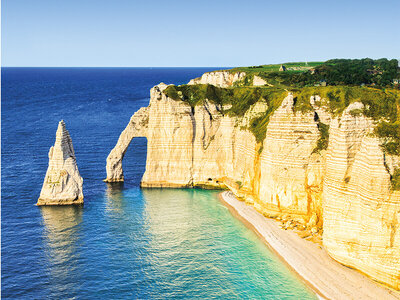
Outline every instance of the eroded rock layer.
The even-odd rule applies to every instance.
[[[56,140],[54,146],[51,147],[49,153],[49,163],[40,195],[37,205],[60,205],[83,204],[83,194],[82,190],[83,180],[79,173],[76,161],[75,154],[71,138],[68,131],[66,129],[64,121],[60,121],[58,127],[56,134]]]
[[[363,116],[352,116],[350,106],[340,118],[334,119],[331,123],[330,139],[326,161],[326,171],[323,189],[323,210],[324,230],[323,237],[324,245],[331,256],[343,264],[356,268],[375,279],[388,284],[397,289],[400,289],[400,234],[399,230],[400,212],[400,192],[391,190],[390,175],[385,165],[385,156],[382,151],[377,138],[372,137],[368,134],[371,130],[372,122]]]
[[[391,163],[381,150],[377,139],[369,136],[374,124],[370,119],[350,113],[356,109],[360,109],[360,103],[352,103],[340,117],[334,117],[322,107],[315,106],[319,96],[312,96],[310,100],[312,110],[303,113],[295,111],[293,95],[289,93],[282,103],[270,116],[264,141],[258,143],[252,132],[247,129],[252,119],[267,112],[268,105],[260,101],[250,107],[243,116],[234,116],[223,113],[226,109],[205,99],[192,108],[186,101],[176,101],[166,96],[162,91],[168,86],[161,84],[152,89],[150,103],[147,108],[143,108],[134,115],[107,159],[107,181],[122,181],[123,177],[121,160],[133,136],[144,136],[148,138],[146,170],[141,183],[142,187],[181,187],[228,188],[267,216],[289,215],[314,233],[323,231],[323,244],[333,258],[395,288],[399,288],[400,274],[400,250],[399,221],[400,205],[399,192],[392,192],[390,184],[390,168],[400,160],[390,157]],[[237,78],[225,77],[233,75],[228,72],[218,75],[214,73],[192,80],[191,84],[206,83],[229,87]],[[321,136],[320,127],[330,125],[328,150],[316,148]]]
[[[209,84],[214,85],[218,87],[228,87],[234,85],[232,84],[241,80],[246,76],[246,72],[237,72],[233,73],[228,71],[216,71],[214,72],[210,72],[204,73],[201,77],[190,80],[189,85],[200,84]]]

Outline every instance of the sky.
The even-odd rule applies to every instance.
[[[330,0],[280,0],[276,1],[262,0],[211,0],[182,1],[172,0],[155,1],[117,0],[1,0],[1,66],[59,67],[223,67],[244,66],[295,61],[319,61],[334,58],[400,58],[400,0]]]

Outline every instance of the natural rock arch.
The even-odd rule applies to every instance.
[[[127,126],[123,131],[120,136],[116,145],[109,154],[107,158],[107,162],[106,166],[107,178],[103,181],[108,182],[124,182],[124,176],[122,166],[122,161],[127,150],[131,142],[134,137],[147,137],[148,119],[148,107],[143,107],[136,112],[131,118]]]

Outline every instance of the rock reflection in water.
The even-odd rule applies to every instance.
[[[44,233],[47,245],[46,249],[49,262],[49,274],[52,282],[51,289],[53,294],[67,293],[71,295],[77,287],[77,283],[82,279],[79,270],[79,257],[77,249],[80,245],[80,225],[82,221],[82,207],[72,206],[43,206],[40,209],[45,229]]]
[[[145,214],[147,218],[146,230],[150,239],[144,258],[150,266],[158,266],[154,273],[161,290],[167,295],[171,295],[178,291],[183,291],[202,289],[204,282],[208,282],[210,278],[217,278],[226,276],[227,271],[221,259],[221,252],[215,251],[211,245],[216,242],[216,246],[220,243],[218,237],[222,231],[209,229],[216,225],[207,213],[217,202],[212,197],[212,193],[195,190],[163,189],[143,189],[143,196],[145,200]],[[224,289],[210,283],[217,291]]]
[[[109,211],[121,211],[121,207],[123,200],[124,196],[123,193],[124,183],[122,182],[118,182],[114,183],[107,183],[106,196],[106,210]]]

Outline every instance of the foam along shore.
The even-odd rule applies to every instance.
[[[232,214],[236,216],[257,233],[266,243],[273,250],[314,290],[319,297],[330,299],[400,299],[400,292],[395,291],[380,284],[367,277],[355,270],[344,266],[332,259],[322,247],[315,243],[306,240],[297,235],[294,231],[281,229],[278,222],[272,219],[268,219],[258,212],[253,206],[247,205],[243,201],[239,201],[230,190],[220,193],[220,200],[228,207]]]

